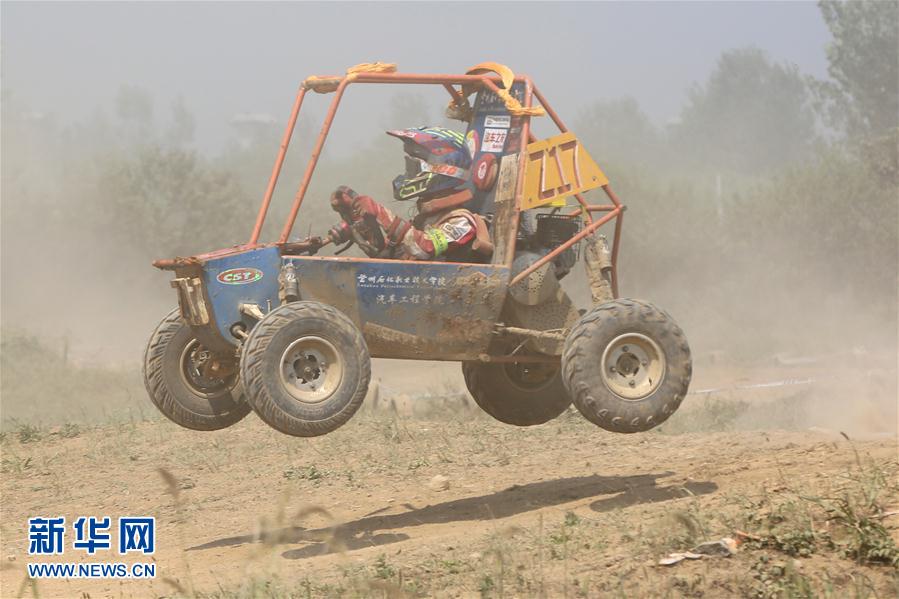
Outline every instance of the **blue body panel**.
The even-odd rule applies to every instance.
[[[233,324],[239,322],[249,323],[245,316],[240,313],[241,303],[252,303],[257,305],[265,312],[278,305],[278,278],[281,261],[278,249],[274,247],[266,247],[207,260],[202,268],[202,278],[207,297],[212,307],[213,323],[219,335],[230,343],[236,345],[236,339],[230,334],[230,329]],[[262,278],[252,282],[237,284],[227,284],[219,281],[217,277],[222,273],[233,269],[256,269],[262,272]]]
[[[347,314],[363,332],[372,356],[421,359],[472,359],[485,352],[505,298],[509,272],[506,267],[490,265],[379,260],[349,260],[333,258],[290,257],[296,267],[301,297],[330,304]]]
[[[281,258],[277,247],[264,247],[209,259],[202,266],[202,279],[213,319],[203,332],[207,339],[210,333],[236,346],[230,330],[234,323],[243,322],[250,329],[256,321],[240,312],[240,303],[255,303],[265,314],[279,305],[279,271],[285,260],[292,261],[296,269],[301,299],[318,301],[333,306],[347,315],[361,329],[373,357],[458,360],[475,358],[486,351],[505,299],[509,274],[508,267],[495,265],[294,256]],[[232,273],[254,273],[259,270],[262,277],[246,276],[246,282]]]

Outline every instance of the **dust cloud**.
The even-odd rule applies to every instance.
[[[782,55],[784,40],[751,39],[739,49],[718,38],[703,49],[710,57],[671,85],[681,104],[667,109],[654,100],[657,91],[628,83],[623,71],[648,68],[619,54],[617,99],[591,85],[587,95],[549,75],[543,84],[538,75],[553,68],[545,58],[506,60],[535,77],[548,97],[570,111],[562,115],[607,173],[627,208],[619,267],[622,295],[650,300],[667,310],[686,331],[695,358],[693,390],[720,390],[691,397],[671,430],[722,406],[707,403],[712,396],[740,408],[726,425],[739,428],[826,427],[857,433],[895,433],[897,424],[897,178],[889,166],[896,148],[880,141],[889,131],[869,128],[865,133],[826,118],[813,78],[824,79],[826,34],[815,10],[804,10],[809,39],[791,39],[807,59],[798,66]],[[153,259],[213,250],[245,241],[266,183],[296,81],[320,68],[280,70],[277,102],[261,91],[257,118],[252,94],[243,93],[248,112],[209,120],[207,107],[186,96],[172,102],[158,100],[183,93],[183,88],[149,90],[87,68],[94,83],[118,90],[77,115],[55,110],[28,78],[48,75],[24,70],[32,47],[4,47],[3,66],[17,76],[4,82],[2,112],[2,252],[3,418],[52,422],[68,418],[100,418],[117,410],[152,412],[140,386],[139,369],[144,344],[154,326],[176,303],[166,275],[149,266]],[[348,123],[333,138],[341,149],[327,150],[294,233],[322,232],[335,220],[322,198],[340,182],[386,199],[390,179],[403,168],[401,148],[379,132],[387,127],[443,122],[444,96],[430,91],[388,91],[370,105],[362,99],[346,106]],[[325,104],[318,101],[299,124],[269,221],[269,238],[286,213]],[[387,360],[375,369],[385,388],[401,395],[430,394],[429,387],[464,389],[456,364],[428,366],[430,384],[402,378],[402,368]],[[579,266],[564,284],[583,307],[590,298]],[[4,33],[35,15],[4,5]],[[418,60],[409,44],[395,50],[401,70]],[[794,383],[770,392],[739,388],[778,380]],[[764,22],[772,5],[739,6]],[[484,57],[446,65],[444,70],[461,70]],[[537,132],[551,133],[544,122]]]

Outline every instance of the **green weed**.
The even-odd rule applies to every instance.
[[[16,429],[16,434],[19,441],[21,444],[37,442],[43,438],[43,434],[40,428],[31,424],[23,423]]]
[[[291,480],[308,480],[317,483],[329,476],[331,476],[331,472],[318,469],[315,465],[311,465],[307,466],[292,466],[283,471],[284,478]]]
[[[754,582],[749,596],[759,599],[790,598],[798,598],[814,597],[818,595],[809,579],[796,569],[792,563],[787,561],[771,561],[767,555],[762,555],[752,564],[751,571]]]
[[[62,427],[59,433],[60,437],[65,438],[73,438],[78,437],[81,433],[81,428],[78,424],[74,423],[65,423]]]
[[[393,579],[396,575],[396,570],[389,564],[387,562],[385,554],[380,554],[376,560],[373,568],[376,577],[383,580]]]
[[[2,472],[5,474],[22,474],[33,467],[33,457],[23,458],[16,455],[11,455],[9,456],[4,456],[2,460]]]
[[[826,496],[802,497],[824,510],[828,521],[838,524],[842,535],[836,544],[844,554],[860,563],[883,563],[899,569],[899,548],[884,525],[882,518],[886,511],[884,501],[888,498],[894,500],[899,493],[898,467],[896,463],[879,464],[869,457],[863,461],[856,451],[855,467],[842,477],[842,483]]]

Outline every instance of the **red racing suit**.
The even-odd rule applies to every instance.
[[[476,236],[476,223],[474,215],[466,209],[449,210],[429,215],[417,228],[411,222],[396,216],[388,209],[370,197],[358,194],[347,186],[341,186],[331,194],[331,207],[343,216],[343,221],[329,231],[328,235],[337,245],[353,239],[368,256],[414,260],[432,260],[445,255],[459,255],[469,249]]]

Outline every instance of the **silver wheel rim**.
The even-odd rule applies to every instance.
[[[236,380],[236,375],[219,378],[211,378],[203,375],[202,370],[206,362],[213,357],[211,352],[199,343],[198,339],[193,339],[183,348],[180,359],[180,372],[183,383],[194,393],[205,398],[210,398],[218,396],[232,388]]]
[[[317,336],[307,336],[298,339],[289,345],[282,355],[279,367],[280,381],[290,396],[303,403],[315,404],[326,400],[338,389],[343,377],[343,363],[337,350],[329,341]]]
[[[620,398],[628,400],[638,400],[650,395],[657,390],[665,375],[666,369],[666,359],[664,353],[656,342],[644,335],[637,333],[627,333],[618,336],[609,343],[603,353],[601,363],[603,380],[608,389]]]

